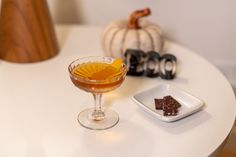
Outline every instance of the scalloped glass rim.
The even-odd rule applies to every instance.
[[[77,62],[81,60],[81,61],[83,60],[90,59],[94,59],[94,63],[95,62],[97,61],[98,62],[104,62],[110,64],[114,61],[114,58],[110,57],[102,56],[89,56],[87,57],[82,57],[75,60],[70,63],[68,67],[68,70],[70,74],[70,77],[72,77],[76,80],[78,80],[82,82],[87,83],[85,82],[92,84],[104,84],[104,81],[109,82],[115,82],[119,80],[124,78],[126,73],[127,73],[127,68],[125,64],[123,63],[121,67],[122,69],[122,74],[109,79],[103,80],[95,80],[86,78],[73,75],[71,72],[74,67],[73,65],[74,63],[76,67],[80,63],[76,64],[75,63]],[[80,64],[85,63],[87,62],[85,60],[85,62],[81,62]],[[93,62],[93,61],[87,61],[89,62]]]

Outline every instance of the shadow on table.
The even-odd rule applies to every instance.
[[[103,104],[105,108],[110,108],[110,107],[114,101],[115,100],[119,100],[127,98],[131,98],[136,92],[140,90],[144,88],[142,87],[145,87],[145,82],[146,80],[141,77],[127,77],[123,84],[117,89],[108,93],[106,93],[103,95],[104,99],[103,100]]]
[[[164,80],[159,77],[157,78],[150,78],[143,76],[138,76],[140,77],[134,76],[127,76],[123,84],[117,89],[108,93],[103,94],[106,95],[111,95],[116,99],[126,98],[130,98],[135,94],[139,92],[143,91],[158,85],[165,84],[171,84],[171,80]],[[188,83],[188,79],[183,77],[177,77],[179,78],[175,78],[175,82],[181,83],[185,84]],[[147,81],[149,85],[147,86]],[[151,87],[150,85],[151,83],[152,85]]]
[[[236,86],[233,86],[233,89],[236,96]]]
[[[184,118],[174,122],[166,122],[162,121],[151,115],[143,110],[139,108],[137,108],[138,112],[148,121],[155,123],[154,125],[156,125],[160,128],[170,133],[175,134],[181,134],[198,126],[208,121],[211,117],[211,115],[204,110],[204,109],[198,112],[188,116]]]
[[[154,148],[155,144],[155,142],[151,136],[145,128],[138,126],[138,125],[131,122],[119,122],[118,125],[111,129],[100,131],[93,131],[85,130],[82,137],[84,137],[80,140],[83,140],[84,148],[86,148],[86,155],[100,157],[106,156],[117,157],[140,157],[149,156],[151,152],[155,149],[159,149],[158,148]]]

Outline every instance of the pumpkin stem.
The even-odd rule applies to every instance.
[[[139,18],[147,16],[151,14],[151,10],[148,8],[144,8],[146,9],[134,11],[130,16],[128,26],[129,29],[139,29],[140,27],[138,22],[139,20]]]

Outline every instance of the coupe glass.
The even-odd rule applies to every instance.
[[[75,86],[87,92],[92,93],[94,100],[94,107],[92,108],[86,109],[79,113],[78,118],[78,122],[84,127],[95,130],[101,130],[110,128],[117,124],[119,120],[119,116],[116,112],[109,109],[108,108],[105,112],[101,104],[102,94],[113,90],[117,88],[121,85],[125,78],[127,71],[126,65],[121,61],[118,67],[114,66],[115,59],[110,57],[92,56],[88,57],[80,58],[74,61],[70,64],[68,68],[71,80]]]

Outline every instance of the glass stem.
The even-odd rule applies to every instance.
[[[92,119],[98,121],[103,120],[105,117],[105,113],[103,112],[101,104],[102,94],[93,94],[95,104],[94,111],[92,114]]]

